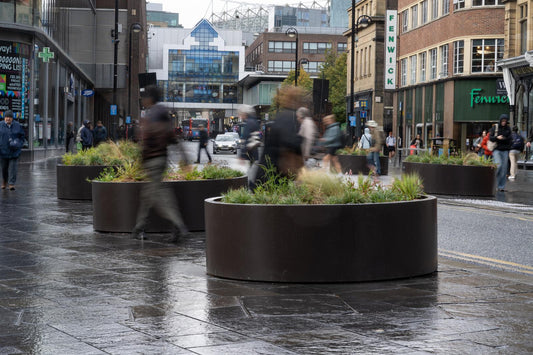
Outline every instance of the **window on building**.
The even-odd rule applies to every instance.
[[[462,74],[464,71],[464,41],[462,40],[454,42],[454,48],[453,69],[453,73],[456,74]]]
[[[453,0],[454,8],[454,10],[462,9],[465,8],[465,0]]]
[[[434,48],[430,50],[430,80],[433,80],[437,78],[437,48]]]
[[[401,15],[402,27],[402,32],[407,32],[408,30],[408,11],[406,10],[407,11],[403,11]]]
[[[440,71],[439,75],[442,77],[447,77],[448,75],[448,62],[449,58],[448,53],[449,51],[448,46],[447,44],[440,47],[440,61],[441,59],[440,66]]]
[[[410,84],[412,84],[412,85],[416,83],[417,71],[417,57],[418,56],[414,55],[410,57],[410,69],[411,73],[410,78]]]
[[[442,0],[442,14],[443,16],[449,13],[450,9],[450,5],[449,0]]]
[[[428,0],[424,0],[421,4],[421,23],[422,25],[428,22]]]
[[[501,0],[473,0],[472,6],[489,6],[498,5],[502,5]]]
[[[416,28],[418,25],[418,5],[414,5],[416,6],[411,7],[411,26],[412,28]]]
[[[268,61],[268,71],[271,72],[288,72],[295,69],[295,62],[293,61]]]
[[[295,53],[296,44],[295,42],[275,41],[269,41],[269,52],[280,53]]]
[[[320,72],[324,63],[325,62],[308,62],[307,64],[303,64],[302,66],[306,72],[311,73],[315,73]]]
[[[407,58],[405,58],[400,61],[401,66],[401,86],[406,86],[407,84]]]
[[[438,17],[439,11],[439,0],[432,0],[432,19],[436,19]]]
[[[425,82],[426,80],[426,52],[422,52],[424,53],[419,54],[419,58],[420,74],[419,78],[420,82]]]
[[[321,42],[304,42],[303,45],[303,53],[313,53],[313,54],[317,53],[324,54],[327,50],[331,50],[331,43]]]
[[[504,39],[479,39],[472,41],[472,73],[487,72],[495,72],[496,68],[495,63],[499,60],[503,59]]]
[[[337,43],[337,52],[340,53],[345,52],[347,49],[347,43]]]
[[[528,23],[527,18],[527,13],[528,11],[527,4],[524,4],[520,6],[519,18],[520,20],[520,54],[524,54],[527,50],[527,27]]]

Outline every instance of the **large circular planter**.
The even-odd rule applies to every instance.
[[[495,192],[495,168],[490,166],[466,166],[404,162],[403,164],[405,173],[417,173],[423,181],[424,191],[431,194],[456,195],[475,196],[494,196]]]
[[[93,181],[92,186],[93,214],[93,227],[95,231],[110,232],[131,232],[135,225],[138,207],[141,201],[139,197],[142,185],[146,182],[105,182]],[[185,223],[190,231],[200,231],[205,229],[204,216],[204,200],[209,197],[218,196],[231,188],[239,188],[247,185],[247,176],[237,178],[187,181],[171,181],[162,183],[169,185],[175,196]],[[145,232],[169,232],[172,228],[169,222],[163,219],[152,210]]]
[[[57,177],[57,198],[63,199],[91,200],[92,196],[92,189],[90,180],[97,178],[104,169],[109,166],[70,166],[59,164],[56,169]]]
[[[348,282],[391,279],[417,276],[434,272],[437,268],[437,201],[435,197],[427,196],[417,200],[389,203],[332,205],[251,205],[222,203],[219,198],[206,199],[207,274],[232,279],[277,282]]]
[[[338,158],[341,165],[342,171],[344,173],[348,173],[352,170],[352,174],[356,175],[360,173],[367,175],[369,172],[366,156],[354,155],[337,155]],[[388,157],[381,157],[380,155],[381,175],[388,175]]]

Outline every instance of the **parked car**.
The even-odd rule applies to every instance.
[[[237,134],[237,138],[235,138],[235,136],[225,133],[227,134],[221,134],[217,135],[213,143],[213,154],[217,154],[219,152],[224,151],[228,151],[233,153],[236,154],[237,152],[238,143],[236,139],[239,139]]]

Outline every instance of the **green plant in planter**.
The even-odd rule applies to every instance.
[[[69,153],[63,155],[62,159],[62,163],[69,166],[76,165],[82,165],[86,166],[91,165],[98,165],[119,166],[127,162],[131,163],[140,161],[141,155],[141,150],[139,145],[130,141],[123,140],[116,143],[110,141],[103,143],[96,147],[80,151],[75,154]]]
[[[358,148],[354,147],[348,147],[337,150],[336,153],[338,155],[346,155],[365,156],[369,154],[368,150]],[[381,151],[379,156],[384,156]]]
[[[494,163],[490,160],[484,157],[480,157],[475,153],[469,153],[465,155],[449,156],[442,155],[440,156],[435,156],[428,153],[417,155],[410,155],[406,157],[405,162],[421,163],[434,164],[453,165],[476,166],[494,166]]]
[[[303,171],[295,181],[280,176],[267,169],[267,180],[256,188],[253,192],[243,188],[227,191],[222,198],[222,202],[242,204],[269,204],[273,205],[296,204],[351,204],[405,201],[416,199],[424,194],[420,179],[416,176],[403,175],[401,180],[395,180],[392,186],[384,187],[378,184],[374,184],[370,178],[360,175],[357,183],[320,171]]]

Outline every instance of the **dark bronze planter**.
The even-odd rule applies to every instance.
[[[495,168],[486,166],[469,166],[449,165],[422,163],[403,162],[404,173],[416,173],[422,178],[425,192],[432,194],[454,195],[477,196],[494,196],[495,192]]]
[[[279,282],[349,282],[403,278],[433,273],[437,268],[437,201],[435,197],[427,196],[418,200],[392,203],[331,205],[251,205],[222,203],[219,198],[206,199],[207,274],[232,279]]]
[[[92,185],[93,213],[93,227],[95,231],[110,232],[131,232],[136,222],[137,211],[140,203],[139,195],[143,182],[100,182],[94,181]],[[218,196],[229,189],[242,187],[247,185],[247,176],[237,178],[213,180],[181,181],[163,182],[170,186],[176,197],[184,221],[190,231],[200,231],[205,229],[204,216],[204,200],[209,197]],[[146,232],[169,232],[172,226],[152,210]]]
[[[99,176],[100,174],[107,166],[70,166],[58,164],[56,169],[57,175],[57,197],[60,199],[68,199],[91,200],[92,194],[91,184],[87,179],[91,180]]]
[[[342,171],[344,173],[348,173],[352,170],[352,174],[357,175],[360,173],[366,175],[370,172],[367,163],[366,156],[352,155],[337,155],[338,158],[341,165]],[[388,175],[388,157],[380,157],[381,175]]]

